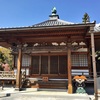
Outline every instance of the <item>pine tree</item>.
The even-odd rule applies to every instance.
[[[85,13],[82,19],[83,19],[83,23],[87,23],[90,22],[90,18],[88,14],[86,13]]]

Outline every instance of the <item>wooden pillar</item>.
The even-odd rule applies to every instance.
[[[96,66],[95,53],[95,49],[94,36],[94,31],[93,33],[94,27],[92,27],[90,28],[91,38],[91,43],[92,55],[92,59],[93,69],[94,83],[94,88],[95,96],[95,100],[99,100],[97,98],[97,77],[96,70]],[[91,28],[92,28],[92,29],[91,30]]]
[[[90,47],[91,49],[90,44],[91,43],[88,43],[88,63],[89,75],[92,76],[92,72],[91,59],[91,54]],[[89,42],[91,41],[87,41]]]
[[[68,93],[71,94],[73,93],[72,84],[72,79],[71,66],[71,43],[68,43],[68,47],[67,51],[68,61],[67,59],[68,65]]]
[[[16,90],[20,90],[21,88],[21,72],[22,60],[22,50],[21,45],[19,45],[18,50],[18,59],[17,66],[17,70],[16,83]]]

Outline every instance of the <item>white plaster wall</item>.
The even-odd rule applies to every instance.
[[[82,71],[84,75],[89,75],[89,70],[78,70],[74,69],[76,70],[72,70],[72,74],[73,76],[76,75],[82,75]]]
[[[29,68],[27,68],[26,71],[26,76],[30,75],[29,74]],[[23,68],[21,69],[22,73],[25,71],[25,68]],[[16,68],[14,70],[16,76],[17,72],[17,69]]]

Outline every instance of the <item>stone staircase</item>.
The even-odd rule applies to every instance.
[[[54,79],[52,80],[46,80],[48,81],[38,80],[36,81],[30,80],[31,82],[31,88],[44,88],[57,89],[66,89],[67,87],[67,81],[65,80],[55,79],[57,80]]]
[[[54,81],[48,81],[46,82],[42,81],[38,81],[39,87],[40,88],[48,88],[61,89],[66,89],[67,85],[66,81],[56,81],[52,80]]]

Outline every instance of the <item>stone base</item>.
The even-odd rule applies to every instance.
[[[23,89],[19,88],[15,88],[15,91],[21,91]]]
[[[3,86],[0,86],[0,91],[2,91],[3,90]]]
[[[71,94],[73,93],[72,85],[68,85],[68,93]]]

